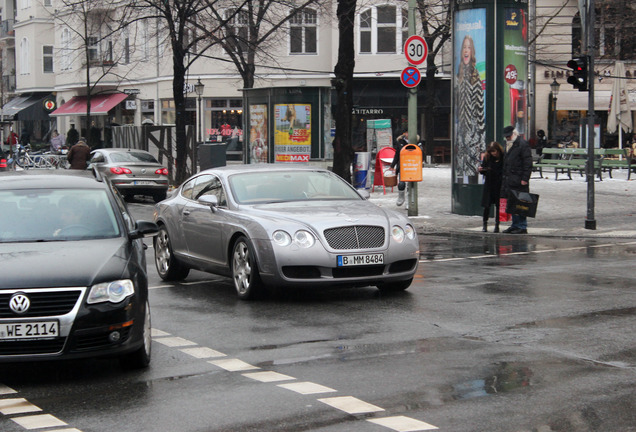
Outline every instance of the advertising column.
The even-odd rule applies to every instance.
[[[453,64],[452,175],[451,211],[456,214],[471,215],[482,215],[481,199],[483,188],[483,177],[478,171],[482,156],[488,143],[496,140],[502,143],[503,127],[513,125],[525,139],[527,132],[527,93],[528,89],[527,44],[527,14],[528,0],[453,0]]]

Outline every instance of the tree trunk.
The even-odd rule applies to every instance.
[[[186,108],[184,92],[185,77],[184,56],[182,51],[173,47],[173,95],[175,106],[176,116],[175,120],[176,144],[176,168],[175,181],[178,185],[184,182],[188,178],[187,161],[188,150],[187,148],[186,125]]]
[[[351,164],[353,159],[352,140],[353,76],[355,66],[354,31],[354,24],[356,0],[338,0],[337,14],[339,26],[339,37],[338,60],[335,69],[335,78],[332,83],[336,90],[337,96],[337,107],[335,115],[336,128],[334,142],[333,141],[334,151],[333,171],[351,184]]]

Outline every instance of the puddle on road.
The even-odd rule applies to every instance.
[[[502,362],[496,366],[491,375],[457,384],[453,385],[453,399],[467,399],[501,393],[507,392],[530,386],[530,380],[533,374],[532,370],[525,364],[513,362],[514,363]]]

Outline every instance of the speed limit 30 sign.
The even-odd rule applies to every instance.
[[[426,42],[422,36],[414,35],[408,38],[404,46],[404,52],[407,60],[410,64],[417,65],[423,63],[426,59],[428,52],[428,47]]]

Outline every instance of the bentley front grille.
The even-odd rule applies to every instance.
[[[359,225],[357,226],[348,226],[333,228],[324,231],[324,235],[330,247],[337,250],[343,250],[366,249],[382,247],[385,241],[385,233],[383,227],[377,226],[371,226]]]

